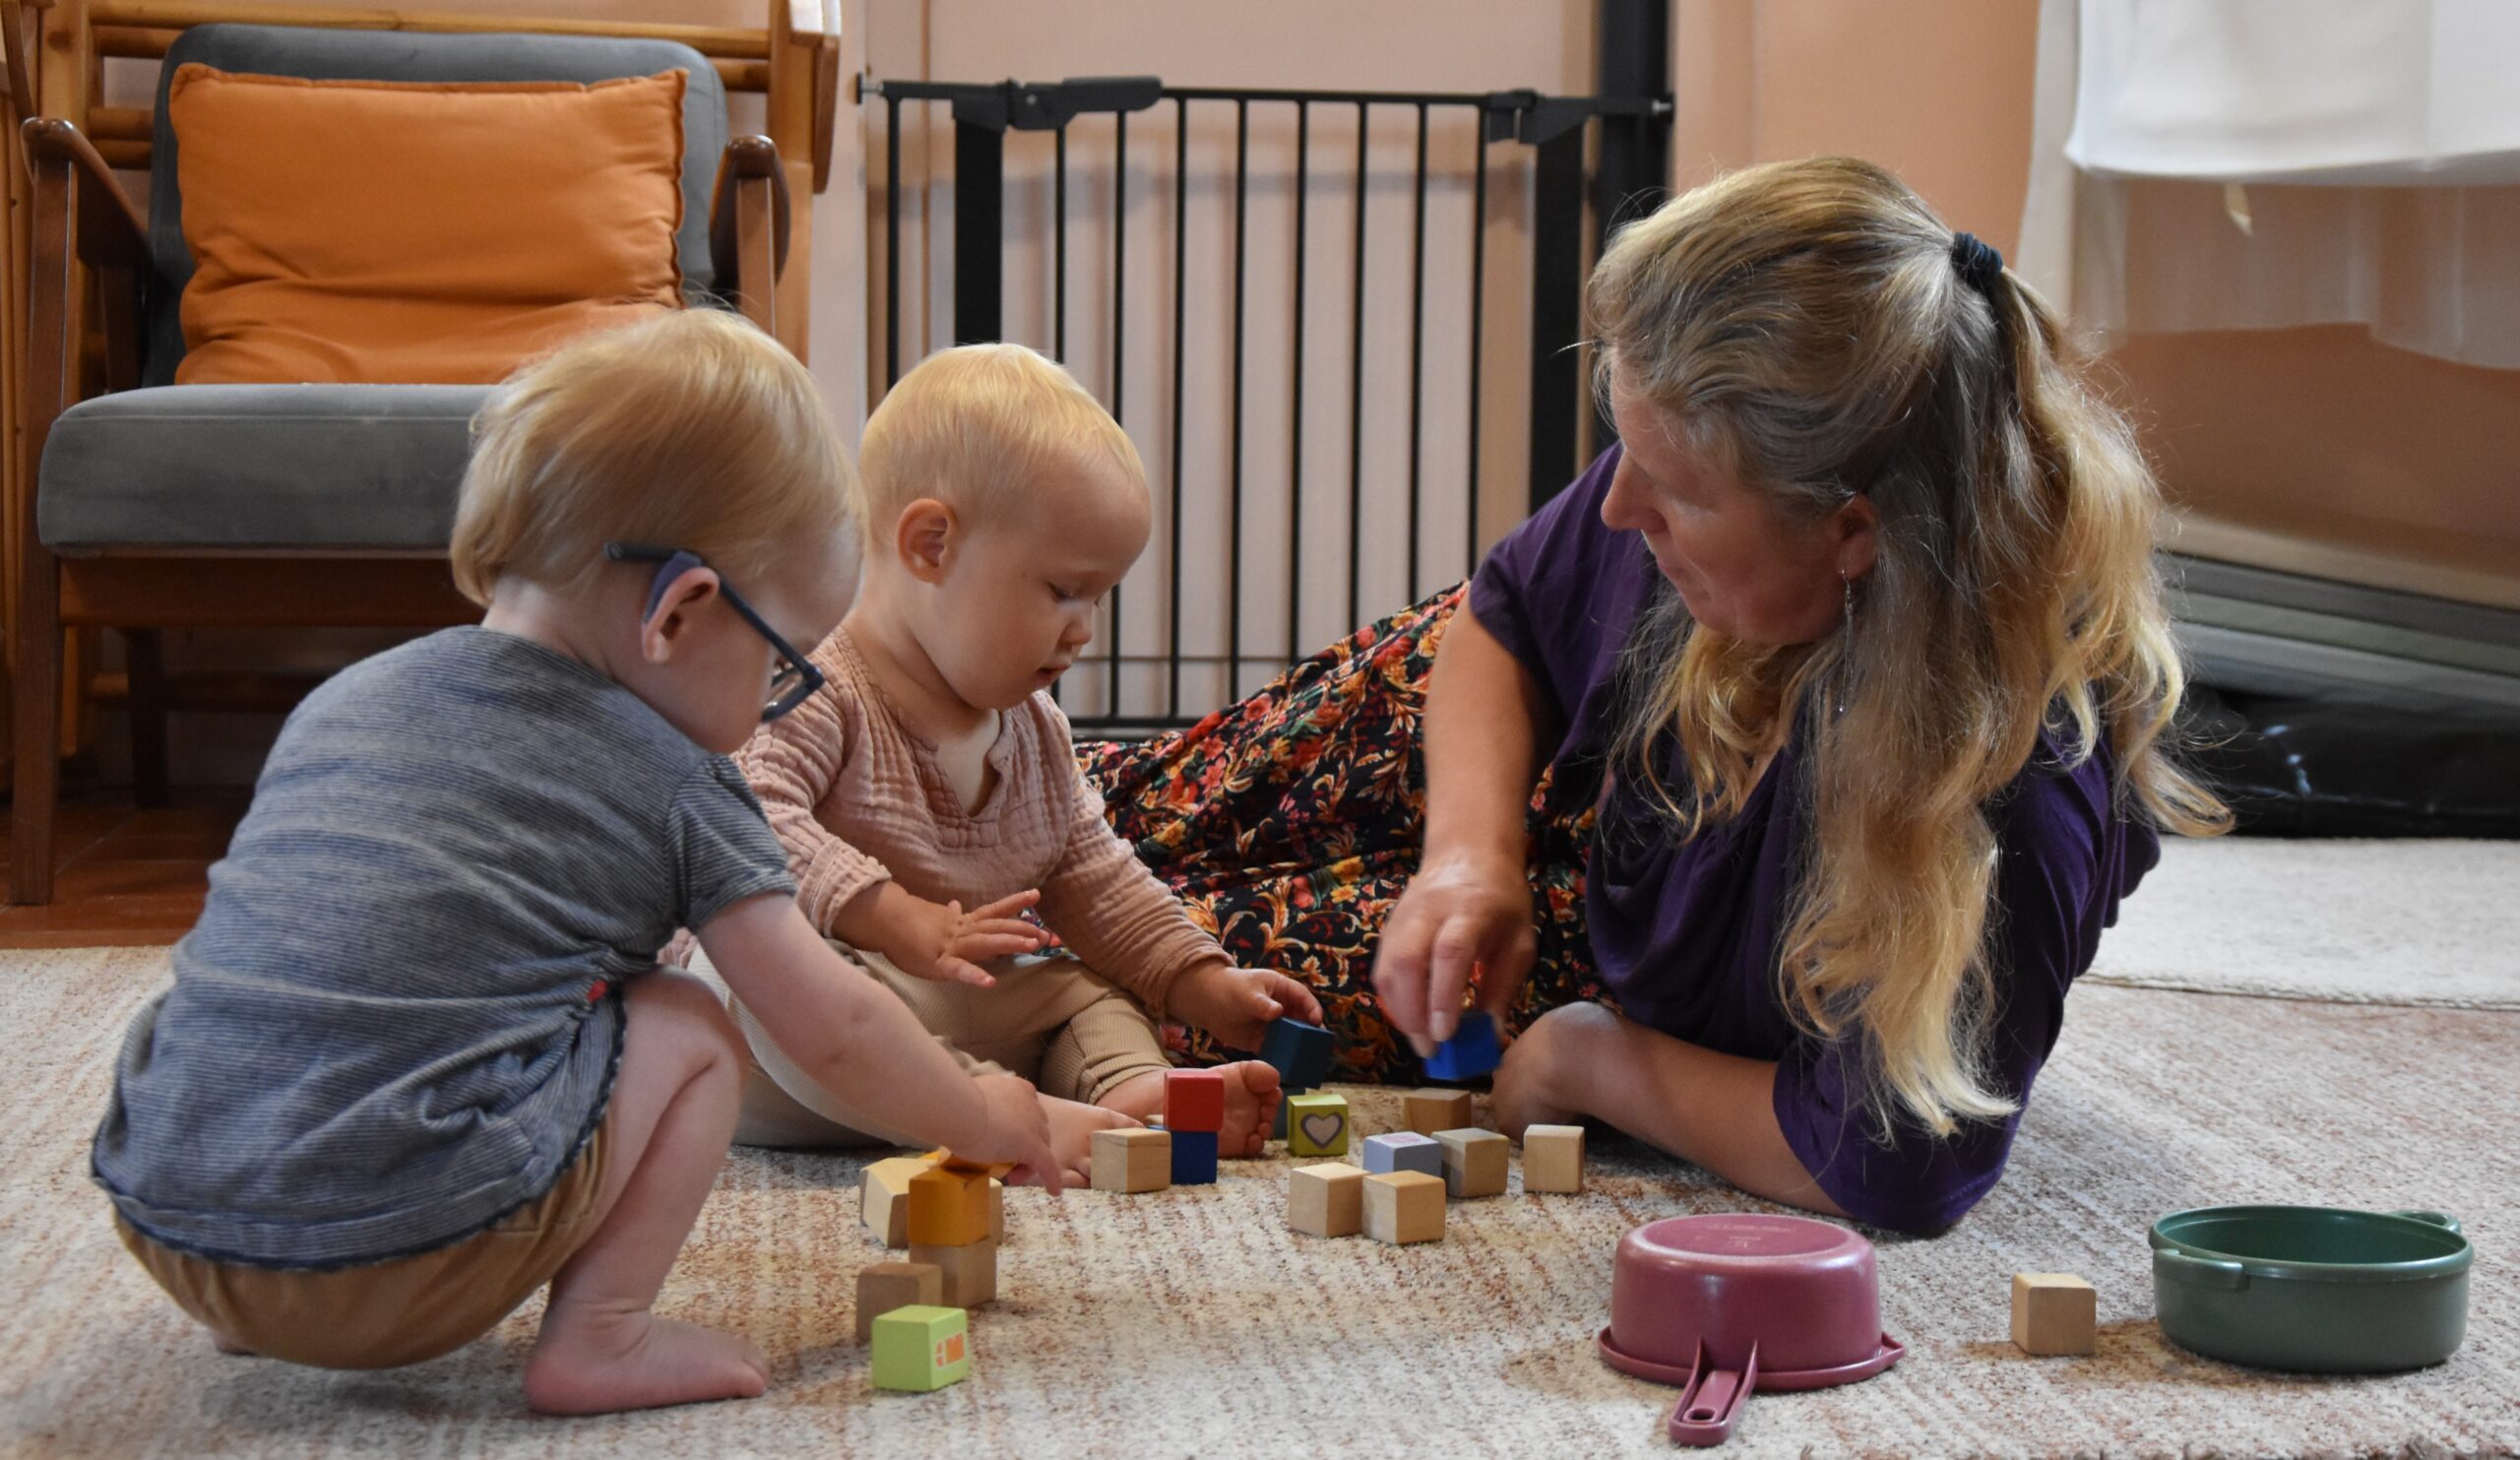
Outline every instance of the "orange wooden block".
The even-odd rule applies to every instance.
[[[914,1175],[909,1184],[909,1241],[915,1246],[961,1246],[983,1240],[989,1236],[989,1177],[980,1172],[961,1173],[939,1167]]]

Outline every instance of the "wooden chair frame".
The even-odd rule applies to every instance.
[[[162,670],[159,631],[170,627],[349,626],[435,627],[477,619],[441,555],[52,553],[36,534],[37,474],[50,424],[77,400],[139,383],[142,285],[153,269],[144,226],[111,172],[149,165],[153,120],[147,109],[94,106],[104,57],[160,58],[182,29],[211,22],[431,32],[575,34],[679,40],[710,58],[729,91],[765,92],[769,135],[733,139],[723,159],[712,208],[712,252],[741,310],[802,359],[808,316],[808,269],[784,267],[796,246],[810,247],[808,212],[789,201],[828,185],[838,86],[839,36],[824,27],[821,0],[770,0],[763,31],[357,10],[295,9],[203,0],[0,0],[11,119],[25,152],[8,159],[12,198],[4,325],[15,383],[6,402],[5,513],[0,559],[6,565],[14,753],[10,901],[35,905],[51,900],[53,836],[63,746],[78,743],[78,726],[64,723],[86,698],[121,699],[131,715],[136,790],[143,804],[163,798],[167,710],[285,708],[307,685],[266,675],[171,682]],[[110,627],[125,635],[127,669],[118,677],[94,674],[79,631]]]

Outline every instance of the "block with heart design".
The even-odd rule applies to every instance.
[[[1284,1103],[1288,1115],[1288,1154],[1297,1157],[1336,1157],[1348,1154],[1351,1118],[1348,1102],[1339,1095],[1309,1094],[1287,1097]]]
[[[1496,1132],[1471,1128],[1439,1132],[1435,1138],[1441,1147],[1444,1180],[1450,1195],[1458,1199],[1500,1195],[1507,1189],[1510,1144],[1506,1137]]]

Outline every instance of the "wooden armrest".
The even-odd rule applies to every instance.
[[[31,169],[40,172],[49,166],[60,176],[74,171],[79,175],[76,246],[79,259],[92,266],[127,268],[146,274],[154,268],[147,240],[147,229],[113,176],[111,168],[74,125],[63,119],[37,116],[28,119],[21,130]],[[49,225],[40,209],[34,222],[39,229]]]
[[[730,141],[724,155],[714,190],[711,214],[711,246],[717,290],[737,300],[747,315],[766,330],[772,329],[777,282],[786,267],[790,240],[790,197],[777,148],[767,136],[749,136]]]

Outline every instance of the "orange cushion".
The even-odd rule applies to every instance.
[[[682,72],[597,83],[387,83],[232,74],[195,63],[179,67],[167,96],[178,147],[183,231],[198,268],[180,302],[188,352],[175,373],[178,383],[484,383],[501,379],[523,361],[589,328],[626,322],[681,303],[674,238],[682,214]]]

